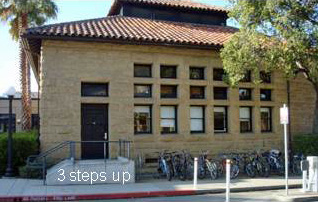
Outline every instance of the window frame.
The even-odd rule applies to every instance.
[[[169,85],[164,84],[160,85],[160,98],[163,99],[174,99],[178,98],[178,85]],[[162,87],[173,87],[175,89],[174,96],[172,97],[163,97],[162,94]]]
[[[239,100],[242,101],[252,101],[253,99],[253,94],[252,96],[253,92],[253,89],[251,88],[239,88]],[[248,90],[250,93],[250,95],[248,99],[241,99],[240,89],[241,90]]]
[[[206,99],[206,91],[205,93],[206,89],[206,86],[200,86],[190,85],[190,92],[189,90],[190,94],[190,99]],[[191,88],[203,88],[203,96],[201,97],[192,97]]]
[[[272,89],[260,89],[260,97],[260,101],[272,101]],[[262,93],[262,91],[266,91],[270,92],[269,96],[270,95],[269,99],[262,99],[262,96],[261,95],[265,93]],[[267,95],[266,92],[265,95]]]
[[[177,134],[178,132],[178,106],[176,105],[160,105],[160,122],[159,120],[160,128],[160,134],[164,135],[165,134]],[[162,118],[161,115],[161,108],[164,107],[173,107],[174,109],[174,116],[175,116],[174,118],[175,130],[170,132],[163,132],[161,128],[161,121],[164,120],[170,120],[173,118]]]
[[[206,130],[205,129],[206,124],[205,123],[206,118],[205,113],[205,106],[201,105],[191,105],[190,108],[190,133],[193,134],[205,133]],[[193,119],[196,120],[202,120],[202,130],[200,131],[192,131],[191,126],[191,122]],[[202,110],[202,118],[192,118],[191,115],[191,108],[194,107],[200,107]]]
[[[252,108],[254,107],[248,106],[240,106],[239,109],[239,115],[240,129],[240,133],[253,133],[253,110]],[[242,131],[241,124],[241,118],[240,109],[243,108],[248,108],[249,110],[249,118],[250,126],[250,130],[246,131]]]
[[[239,81],[243,83],[248,83],[252,82],[252,71],[251,70],[247,70],[244,74],[244,77]]]
[[[213,112],[213,119],[214,127],[213,125],[214,133],[218,134],[227,133],[228,133],[229,129],[228,128],[228,106],[226,106],[216,105],[215,107],[214,105]],[[214,109],[216,108],[224,108],[225,110],[225,131],[216,130],[215,127],[215,113]]]
[[[228,89],[229,88],[225,87],[214,86],[213,89],[213,99],[216,100],[228,100]],[[215,95],[216,95],[215,90],[217,89],[221,90],[219,89],[225,89],[225,94],[226,92],[225,97],[226,98],[216,98]]]
[[[272,117],[272,109],[273,111],[272,107],[262,106],[260,108],[260,112],[261,128],[261,133],[269,133],[273,132],[273,126],[272,122],[273,124]],[[262,113],[261,109],[269,109],[269,128],[271,129],[267,130],[262,130],[262,118],[261,113]]]
[[[109,83],[105,82],[86,82],[82,81],[81,84],[81,97],[109,97]],[[100,86],[105,85],[105,91],[106,89],[105,95],[85,95],[84,93],[84,89],[85,85],[96,85]]]
[[[223,77],[226,75],[224,69],[222,68],[213,68],[213,81],[223,81]],[[222,71],[223,73],[222,74],[222,78],[220,79],[218,79],[215,73],[217,71]]]
[[[272,83],[272,74],[271,72],[261,71],[259,73],[259,77],[262,83],[268,84]],[[268,81],[267,79],[263,79],[265,78],[268,77]]]
[[[134,98],[152,98],[152,84],[134,84]],[[149,96],[143,96],[139,95],[141,96],[136,95],[135,88],[137,86],[146,86],[150,88],[149,91],[149,93],[150,91]]]
[[[177,67],[179,66],[175,65],[160,65],[160,78],[163,79],[177,79]],[[165,68],[173,68],[174,70],[174,76],[172,77],[163,76],[163,71],[161,70]]]
[[[189,79],[192,80],[205,80],[205,67],[200,67],[190,66],[189,69]],[[200,70],[200,78],[195,78],[191,77],[192,70]]]
[[[152,78],[152,64],[148,64],[134,63],[134,77],[137,78]],[[140,76],[136,75],[136,71],[135,70],[136,66],[141,66],[149,68],[149,76]]]
[[[153,132],[153,123],[152,125],[153,120],[152,115],[153,117],[152,110],[152,105],[142,104],[137,104],[135,105],[134,106],[134,115],[135,113],[135,107],[148,107],[149,109],[150,119],[149,117],[150,121],[149,119],[150,123],[150,127],[149,125],[150,129],[149,132],[139,132],[135,131],[135,116],[134,119],[134,133],[135,135],[146,134],[152,134]]]

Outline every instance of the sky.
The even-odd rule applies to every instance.
[[[19,51],[17,42],[13,41],[9,33],[9,26],[4,22],[0,22],[0,95],[4,95],[8,88],[12,86],[18,91],[20,91],[20,85],[19,78],[20,80],[19,67]],[[56,19],[50,20],[44,24],[49,24],[63,22],[81,20],[94,18],[98,18],[106,16],[109,10],[113,0],[55,0],[59,10]],[[221,6],[225,7],[229,4],[227,0],[192,0],[194,1],[207,4]],[[32,71],[31,70],[31,88],[32,92],[37,92],[38,86]]]

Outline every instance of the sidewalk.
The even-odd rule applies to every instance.
[[[118,185],[120,184],[88,185],[79,185],[57,186],[44,186],[42,180],[20,179],[0,179],[0,201],[5,201],[12,200],[18,201],[45,200],[79,200],[84,199],[88,200],[93,199],[105,199],[146,197],[163,196],[188,195],[215,193],[224,193],[225,181],[224,179],[211,181],[211,180],[198,181],[197,191],[193,189],[192,181],[183,181],[173,180],[170,182],[163,180],[153,179],[132,184]],[[262,190],[284,189],[284,178],[276,178],[236,179],[232,181],[231,188],[231,192],[257,191]],[[297,178],[290,178],[289,183],[290,187],[293,188],[300,187],[301,179]]]

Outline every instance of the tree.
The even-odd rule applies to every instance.
[[[221,56],[225,70],[228,75],[228,80],[231,85],[236,85],[244,77],[244,73],[249,70],[252,71],[257,78],[255,82],[261,82],[258,76],[259,70],[264,70],[268,72],[279,70],[285,74],[287,79],[291,79],[301,72],[312,85],[315,90],[316,96],[315,118],[313,124],[313,133],[318,134],[318,37],[318,0],[236,0],[232,0],[232,6],[229,16],[234,18],[239,24],[240,28],[238,32],[234,34],[221,51]]]
[[[20,78],[22,93],[22,109],[23,113],[22,118],[22,128],[25,130],[31,130],[31,115],[32,111],[31,104],[31,95],[30,72],[30,67],[26,58],[25,51],[29,51],[23,49],[22,42],[20,39],[20,35],[24,32],[23,31],[29,27],[42,25],[50,18],[55,18],[57,13],[57,6],[53,1],[49,0],[0,0],[0,17],[2,21],[8,22],[10,29],[9,31],[12,37],[15,41],[19,41],[20,71]]]

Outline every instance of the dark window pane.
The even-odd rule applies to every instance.
[[[217,133],[223,133],[227,132],[227,107],[214,107],[214,132]]]
[[[251,107],[240,107],[240,113],[239,111],[240,121],[240,131],[241,133],[248,132],[252,132],[252,120]]]
[[[108,84],[106,83],[82,83],[82,96],[97,96],[104,97],[108,96]]]
[[[177,98],[177,86],[171,85],[161,85],[161,98]]]
[[[214,99],[218,99],[225,100],[227,99],[227,88],[225,87],[214,87]]]
[[[205,87],[201,86],[190,86],[190,98],[195,99],[204,99],[205,97]]]
[[[161,133],[176,133],[177,131],[177,124],[176,120],[177,116],[177,110],[176,106],[161,106],[160,115],[161,120],[160,121]]]
[[[271,83],[271,73],[269,72],[261,71],[260,74],[260,78],[263,83]]]
[[[134,77],[151,77],[151,69],[152,65],[142,64],[134,64]]]
[[[242,100],[252,100],[252,89],[246,88],[240,88],[239,91],[239,99]]]
[[[151,85],[135,84],[134,87],[134,96],[137,97],[149,97],[147,98],[151,97]]]
[[[135,133],[151,133],[151,106],[135,106],[134,117],[134,129]]]
[[[260,109],[261,113],[261,131],[264,132],[270,132],[272,131],[272,127],[271,112],[271,108],[269,107],[263,107]]]
[[[243,80],[242,78],[241,82],[251,82],[251,72],[249,69],[244,75]]]
[[[213,69],[213,80],[216,81],[223,81],[223,76],[224,78],[225,73],[224,69],[220,69],[217,68]]]
[[[32,114],[31,119],[31,125],[33,129],[39,129],[39,115],[37,114]]]
[[[175,66],[165,65],[161,65],[160,72],[161,78],[176,78],[176,73],[177,69],[176,71],[177,67]]]
[[[190,79],[192,79],[203,80],[204,78],[204,68],[196,67],[190,67]]]
[[[261,101],[271,101],[271,90],[269,89],[261,89],[260,92],[260,97]]]
[[[7,132],[9,127],[9,114],[0,114],[0,133]],[[12,127],[14,133],[16,130],[16,115],[14,114],[12,114]]]

